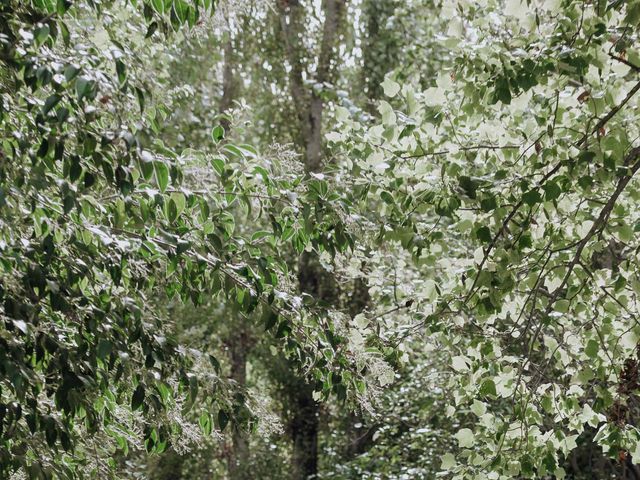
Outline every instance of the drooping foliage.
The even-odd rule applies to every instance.
[[[340,217],[347,206],[331,193],[321,178],[304,179],[299,172],[265,158],[249,145],[226,142],[224,128],[212,125],[209,145],[177,153],[165,147],[157,134],[170,108],[146,68],[175,29],[194,27],[211,14],[212,2],[169,2],[2,2],[0,16],[2,35],[2,132],[0,254],[2,266],[2,314],[0,360],[0,463],[3,475],[22,467],[31,478],[76,477],[89,465],[99,477],[115,465],[110,452],[128,450],[128,439],[141,439],[149,452],[160,452],[184,435],[189,419],[182,417],[193,407],[202,431],[223,430],[229,420],[252,422],[252,415],[233,415],[243,411],[226,381],[219,376],[219,360],[176,342],[168,319],[154,305],[158,298],[176,298],[198,305],[211,295],[220,295],[247,312],[257,311],[279,342],[306,371],[325,383],[325,394],[336,390],[343,398],[360,380],[354,366],[339,349],[340,333],[288,287],[288,268],[277,253],[284,244],[301,253],[310,244],[324,251],[343,251],[353,242]],[[268,230],[236,228],[233,210],[244,210],[250,219],[265,218]],[[342,381],[334,385],[330,380],[334,366]]]

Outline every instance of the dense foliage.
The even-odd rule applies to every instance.
[[[639,390],[640,368],[638,201],[640,53],[637,48],[640,1],[498,0],[442,2],[426,0],[280,0],[247,3],[205,0],[0,0],[0,476],[22,478],[563,478],[640,478]]]
[[[384,100],[380,104],[381,123],[362,127],[344,115],[342,128],[330,138],[349,147],[349,157],[362,173],[358,181],[378,191],[385,204],[386,236],[400,240],[430,272],[422,290],[414,293],[414,329],[429,332],[429,341],[448,354],[454,374],[447,383],[453,400],[449,413],[459,415],[462,428],[455,433],[461,453],[443,455],[442,468],[463,475],[483,477],[566,475],[562,466],[586,428],[597,428],[594,440],[611,456],[638,458],[639,439],[635,424],[638,336],[635,304],[638,284],[634,208],[639,191],[633,178],[640,166],[636,126],[638,67],[634,46],[637,4],[548,2],[536,6],[512,1],[459,5],[457,11],[442,9],[451,19],[445,42],[452,58],[431,87],[421,91],[388,77],[383,85],[387,96],[396,99],[400,113]]]
[[[62,455],[99,432],[113,438],[120,449],[127,451],[127,437],[140,433],[147,450],[161,452],[181,432],[180,417],[197,403],[202,430],[223,429],[234,411],[242,417],[242,407],[217,379],[218,360],[176,343],[151,299],[177,296],[198,306],[207,295],[221,292],[248,312],[261,308],[265,323],[308,370],[314,370],[320,379],[344,369],[344,384],[352,383],[351,366],[335,349],[340,339],[311,308],[301,317],[301,299],[280,290],[288,269],[272,252],[286,242],[299,252],[312,242],[332,251],[346,249],[350,241],[336,213],[341,209],[322,180],[304,181],[274,163],[268,167],[252,146],[222,142],[225,130],[219,125],[211,129],[210,148],[178,154],[164,147],[153,131],[167,107],[154,101],[153,86],[146,85],[134,49],[116,38],[116,27],[131,29],[128,36],[152,37],[156,31],[196,22],[199,8],[205,16],[211,5],[177,1],[172,5],[113,5],[113,14],[94,4],[72,6],[64,2],[3,5],[4,59],[2,197],[3,332],[2,365],[2,465],[6,470],[22,466],[34,477],[51,475],[73,476],[77,466],[89,461],[89,451],[105,448],[105,444],[82,445],[86,455]],[[269,218],[273,231],[236,229],[231,209],[238,202],[252,216]],[[327,334],[319,337],[308,330],[319,323]],[[318,350],[326,352],[322,360],[312,357]],[[86,27],[94,31],[88,40],[83,36]],[[189,171],[198,178],[187,182]]]

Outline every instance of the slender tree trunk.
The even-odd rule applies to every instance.
[[[371,444],[373,436],[378,427],[374,426],[366,426],[365,421],[361,413],[357,411],[354,411],[349,413],[345,419],[344,424],[346,443],[343,448],[343,455],[345,459],[349,460],[365,452]],[[362,278],[357,278],[354,283],[353,291],[348,305],[349,313],[352,318],[361,313],[367,308],[371,300],[366,281]]]
[[[313,478],[318,474],[318,441],[319,419],[319,405],[313,398],[313,387],[300,379],[297,390],[290,392],[293,401],[291,405],[293,412],[292,421],[290,425],[293,443],[292,478],[298,480]]]
[[[381,85],[386,74],[395,67],[397,44],[395,38],[386,26],[388,20],[393,16],[398,0],[363,0],[362,9],[363,13],[362,20],[364,27],[362,38],[363,67],[360,74],[366,102],[366,108],[373,114],[377,109],[376,100],[383,97],[383,89]],[[342,456],[348,461],[365,452],[372,444],[373,436],[378,429],[378,425],[365,425],[365,419],[359,411],[352,411],[345,417],[342,424],[344,429],[346,442],[343,446]],[[365,310],[371,300],[368,291],[368,287],[364,279],[358,278],[355,283],[348,306],[350,315],[352,318]]]
[[[289,80],[289,86],[299,121],[302,141],[305,154],[305,166],[308,171],[316,172],[322,169],[322,149],[323,145],[322,130],[322,121],[324,106],[324,101],[320,92],[315,89],[308,90],[304,83],[304,77],[305,67],[302,60],[302,52],[305,47],[301,44],[305,34],[305,15],[303,7],[298,0],[278,0],[281,28],[286,46],[288,61],[290,65]],[[324,15],[324,19],[320,49],[316,64],[314,83],[320,85],[331,80],[334,69],[335,57],[334,49],[338,35],[339,27],[346,8],[346,0],[324,0],[322,4]]]
[[[301,146],[305,153],[305,169],[309,172],[319,172],[323,166],[323,147],[322,126],[324,102],[320,91],[306,89],[304,82],[303,46],[302,41],[305,34],[305,11],[298,0],[277,0],[280,18],[280,25],[287,52],[287,59],[290,66],[289,86],[299,122]],[[289,392],[292,415],[290,427],[293,444],[293,457],[292,480],[303,480],[315,477],[318,471],[319,404],[313,399],[313,386],[308,384],[302,379],[298,379],[296,388]],[[314,83],[319,85],[331,80],[334,60],[334,49],[341,19],[345,9],[345,0],[324,0],[322,5],[324,14],[324,20],[320,50],[316,63]],[[310,295],[318,301],[330,303],[337,298],[337,290],[332,276],[322,268],[314,254],[306,252],[299,259],[298,276],[300,290]],[[295,372],[291,370],[291,375],[296,376]]]
[[[304,10],[298,0],[277,0],[277,4],[280,24],[281,38],[286,48],[287,60],[289,64],[289,72],[288,85],[298,120],[297,125],[298,129],[297,142],[306,151],[307,140],[310,136],[308,110],[308,93],[304,85],[304,73],[305,69],[302,61],[301,54],[305,47],[302,43],[304,32],[305,17]]]
[[[248,326],[245,321],[239,318],[238,329],[230,337],[228,342],[229,348],[231,373],[231,377],[235,382],[238,387],[244,388],[247,380],[246,372],[247,358],[247,354],[251,347],[250,336],[248,330]],[[246,433],[234,425],[232,436],[232,448],[228,457],[228,466],[229,478],[232,480],[247,480],[252,478],[248,469],[249,448],[248,439]]]
[[[633,464],[631,457],[627,454],[626,461],[626,467],[628,475],[628,478],[632,480],[640,480],[640,468],[637,464]]]
[[[303,480],[316,477],[318,470],[318,442],[320,406],[313,398],[313,386],[309,384],[302,378],[297,377],[294,388],[290,392],[291,398],[290,403],[292,411],[291,432],[293,443],[293,459],[292,480]],[[316,300],[331,304],[337,301],[337,289],[333,277],[319,263],[315,255],[305,251],[299,260],[298,275],[300,290],[313,296]],[[292,370],[290,375],[295,376],[296,372]]]
[[[362,45],[363,63],[360,75],[366,102],[366,107],[372,114],[377,111],[376,101],[384,96],[382,85],[386,74],[396,66],[397,60],[397,42],[393,32],[388,29],[386,25],[389,19],[393,17],[397,4],[397,0],[363,0],[362,7],[362,23],[364,27],[362,34]],[[344,458],[348,461],[365,452],[371,445],[373,441],[373,436],[379,427],[375,425],[366,425],[363,415],[357,411],[352,411],[343,419],[343,426],[346,440],[342,451]],[[348,306],[349,312],[352,318],[365,310],[369,304],[371,299],[368,292],[368,287],[364,279],[358,278],[355,282]]]
[[[236,329],[231,332],[227,342],[230,360],[230,376],[238,388],[243,390],[247,382],[247,357],[252,345],[250,327],[244,319],[237,317]],[[221,118],[220,123],[228,134],[231,128],[230,119],[225,115],[232,107],[238,92],[238,81],[236,75],[237,58],[235,54],[232,33],[227,32],[224,44],[224,62],[222,76],[222,93],[218,107]],[[232,446],[227,459],[228,474],[231,480],[247,480],[253,477],[248,470],[249,450],[249,445],[246,433],[234,425],[232,435]]]
[[[225,115],[232,107],[237,94],[237,80],[235,76],[235,67],[236,61],[234,51],[233,39],[229,31],[224,46],[224,60],[222,84],[222,95],[220,99],[218,108],[221,115],[222,115],[220,123],[227,132],[230,128],[230,121]]]
[[[369,112],[373,114],[378,110],[375,101],[383,97],[383,91],[382,84],[386,74],[397,66],[399,47],[395,32],[387,27],[387,22],[393,17],[398,0],[364,0],[362,5],[363,15],[362,21],[364,28],[362,43],[363,66],[361,76]]]
[[[325,15],[320,53],[317,62],[316,83],[321,84],[330,80],[332,76],[334,59],[334,49],[337,39],[339,26],[345,9],[345,0],[323,0],[323,10]],[[324,105],[324,101],[317,89],[312,89],[309,110],[309,131],[306,143],[306,166],[309,171],[319,171],[322,167],[322,149],[323,145],[322,128],[322,120]]]

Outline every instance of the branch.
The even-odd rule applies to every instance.
[[[312,345],[316,343],[317,339],[312,338],[309,333],[305,331],[303,327],[294,321],[297,313],[295,307],[287,305],[290,310],[284,309],[272,303],[262,294],[258,293],[254,287],[245,279],[225,265],[224,261],[218,258],[210,258],[210,254],[204,255],[192,249],[187,249],[184,253],[188,254],[193,259],[199,260],[207,264],[215,270],[219,270],[233,283],[238,287],[245,289],[265,307],[271,310],[277,315],[290,321],[292,326],[297,329],[297,333],[303,337]],[[110,228],[111,232],[140,240],[146,240],[154,242],[166,249],[175,249],[176,245],[155,237],[149,237],[145,234],[117,228]]]
[[[165,189],[164,193],[182,193],[185,195],[193,194],[198,195],[210,195],[214,194],[219,195],[233,195],[240,198],[241,196],[276,202],[280,201],[284,203],[287,203],[293,206],[293,202],[287,198],[265,194],[238,192],[224,190],[210,189],[195,190],[185,189],[178,189],[169,187]],[[104,202],[108,200],[139,194],[146,194],[147,192],[143,190],[135,190],[126,195],[116,193],[100,197],[100,201]]]
[[[375,316],[368,319],[370,321],[372,321],[378,319],[395,312],[405,309],[410,308],[414,302],[412,299],[405,302],[405,303],[401,305],[399,304],[392,308]]]
[[[636,65],[624,58],[616,55],[610,52],[609,51],[609,56],[613,59],[628,66],[633,70],[637,72],[640,72],[640,66]]]
[[[494,150],[520,149],[522,145],[491,145],[479,144],[481,145],[469,146],[465,147],[463,146],[458,148],[459,151]],[[450,150],[443,150],[439,151],[425,152],[421,154],[401,156],[398,158],[406,159],[419,158],[429,156],[433,156],[446,155],[452,153]]]
[[[569,264],[568,269],[560,285],[552,292],[547,305],[543,313],[543,317],[546,317],[553,309],[554,304],[564,290],[576,265],[580,264],[582,253],[588,242],[597,234],[605,228],[609,217],[619,197],[634,176],[640,168],[640,147],[634,147],[625,158],[624,164],[628,165],[635,162],[627,174],[620,178],[613,193],[605,205],[601,210],[596,220],[586,235],[582,238],[578,244],[575,255]],[[532,352],[535,344],[542,330],[544,323],[541,321],[531,339],[528,354],[521,366],[514,394],[514,399],[525,369],[530,361]],[[532,315],[534,311],[532,307]]]
[[[559,294],[566,285],[573,270],[580,261],[581,254],[587,244],[592,237],[604,229],[607,221],[619,197],[640,167],[640,161],[637,161],[631,168],[629,172],[619,180],[615,190],[607,202],[601,210],[599,215],[588,232],[578,244],[576,252],[573,258],[569,264],[568,270],[563,279],[562,283],[554,290],[549,304],[545,313],[549,313],[552,308],[552,303],[558,298]],[[634,147],[626,157],[624,164],[628,165],[640,156],[640,147]]]
[[[493,238],[490,244],[484,254],[475,276],[474,281],[469,291],[464,300],[464,304],[470,299],[473,294],[483,268],[483,267],[502,234],[507,230],[509,224],[520,208],[524,204],[524,200],[522,198],[512,209],[508,216],[505,219],[502,224],[500,229]],[[558,164],[544,176],[542,180],[537,184],[536,188],[540,188],[546,181],[560,169],[561,164]]]
[[[628,92],[627,96],[604,117],[597,123],[590,133],[585,134],[576,146],[579,148],[583,146],[587,142],[588,138],[594,134],[598,133],[600,129],[604,127],[631,99],[640,89],[640,81],[634,85],[634,87]]]
[[[483,267],[499,239],[507,229],[509,223],[524,203],[522,198],[513,208],[492,240],[483,257],[471,288],[464,301],[465,303],[470,299],[473,294]],[[609,122],[631,99],[640,89],[640,81],[634,85],[634,86],[628,93],[626,97],[605,116],[600,120],[592,130],[584,135],[576,145],[579,148],[583,147],[591,136],[595,134]],[[564,162],[560,162],[553,167],[543,178],[537,185],[536,188],[540,188],[549,178],[559,171]],[[625,165],[628,165],[637,155],[638,149],[636,148],[629,154],[625,160]],[[629,178],[622,188],[626,187],[626,183],[631,179]],[[580,248],[580,254],[584,247]],[[576,160],[571,158],[570,162]]]

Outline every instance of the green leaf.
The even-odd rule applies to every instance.
[[[212,430],[212,422],[210,417],[208,413],[204,412],[200,416],[198,420],[200,427],[205,435],[207,435],[211,434]]]
[[[640,1],[631,1],[627,6],[626,15],[624,20],[626,24],[633,25],[637,25],[640,21]]]
[[[391,205],[394,204],[394,200],[392,195],[388,192],[386,191],[382,191],[380,194],[380,196],[385,202],[386,203]]]
[[[225,162],[223,159],[219,158],[214,158],[210,161],[213,167],[220,176],[224,176],[223,175],[225,171]]]
[[[42,108],[42,112],[45,116],[46,115],[61,101],[62,97],[56,94],[53,94],[47,98]]]
[[[220,430],[223,432],[229,421],[229,417],[225,410],[221,409],[220,409],[218,413],[218,425]]]
[[[176,216],[178,217],[184,212],[186,205],[186,198],[184,194],[180,192],[173,192],[170,197],[173,202],[175,203],[176,209]]]
[[[625,224],[617,228],[617,235],[619,239],[623,242],[629,242],[633,239],[634,235],[633,228],[632,230],[631,226]]]
[[[148,181],[153,177],[154,171],[154,161],[146,156],[141,156],[139,164],[142,175],[145,180]]]
[[[155,21],[150,24],[149,25],[146,33],[145,36],[146,39],[150,38],[156,31],[158,28],[158,23]]]
[[[36,41],[38,44],[42,44],[48,37],[50,32],[50,27],[46,24],[43,25],[43,26],[35,30],[35,37]]]
[[[582,151],[578,156],[579,161],[587,163],[591,163],[595,158],[596,157],[596,153],[592,151],[586,150],[587,151]]]
[[[219,374],[221,370],[221,366],[217,358],[212,355],[208,355],[210,363],[214,367],[215,371]]]
[[[454,436],[458,441],[459,447],[463,448],[467,448],[472,447],[475,443],[475,436],[473,432],[468,428],[463,428],[458,431]]]
[[[221,125],[217,125],[212,129],[211,134],[212,139],[216,144],[223,140],[225,135],[225,133],[224,129]]]
[[[585,348],[585,353],[589,358],[594,359],[598,358],[598,353],[600,349],[599,343],[595,340],[594,339],[590,339],[587,343],[587,344]]]
[[[246,158],[245,157],[245,153],[243,150],[232,144],[226,144],[224,147],[224,151],[230,155],[230,156],[235,157],[242,159]]]
[[[263,238],[272,236],[271,232],[259,230],[260,231],[257,231],[252,235],[251,240],[252,243],[257,241]]]
[[[278,315],[273,312],[273,311],[269,309],[266,312],[263,319],[265,331],[269,330],[275,326],[278,319]]]
[[[381,85],[383,88],[385,95],[389,97],[394,97],[397,95],[401,88],[399,84],[388,77],[387,76]]]
[[[56,10],[58,15],[60,16],[64,15],[72,4],[70,0],[57,0]]]
[[[484,212],[489,212],[496,209],[497,207],[497,202],[495,196],[492,196],[485,198],[480,203],[481,207]]]
[[[162,15],[163,14],[165,13],[165,1],[163,0],[151,0],[151,4],[155,11]]]
[[[112,350],[112,344],[110,341],[102,338],[98,344],[97,353],[98,358],[99,358],[103,360],[107,358],[110,354]]]
[[[485,379],[487,380],[484,380],[479,390],[479,394],[482,396],[486,396],[493,397],[497,396],[497,393],[496,386],[493,380],[489,379]]]
[[[45,436],[48,446],[53,449],[55,445],[57,438],[58,432],[56,422],[54,418],[47,416],[44,423],[45,431]]]
[[[66,81],[69,82],[75,78],[76,78],[80,71],[80,69],[73,65],[69,65],[65,67],[64,72],[64,76]]]
[[[116,60],[115,65],[116,63],[116,71],[120,85],[124,84],[127,78],[126,67],[125,63],[124,62],[120,60]]]
[[[181,24],[186,23],[188,19],[190,10],[191,7],[183,0],[173,0],[173,8],[175,12],[176,16]]]
[[[145,389],[143,385],[139,384],[132,395],[131,406],[132,409],[135,410],[139,409],[142,405],[144,401],[145,395]]]
[[[175,201],[171,197],[168,202],[166,204],[166,216],[170,223],[174,223],[178,216],[178,210]]]
[[[562,191],[558,184],[553,181],[548,181],[543,187],[545,194],[545,201],[551,201],[557,199],[561,195]]]
[[[542,203],[542,198],[538,190],[536,189],[532,189],[525,193],[522,198],[523,198],[524,203],[530,206],[532,206],[538,203]]]
[[[554,310],[561,313],[565,313],[568,312],[570,305],[570,301],[565,299],[561,299],[561,300],[556,301],[554,305]]]
[[[165,191],[168,185],[169,181],[169,169],[165,162],[159,161],[154,161],[154,167],[156,175],[156,181],[160,190],[163,192]]]
[[[472,199],[476,199],[476,192],[478,188],[479,184],[477,181],[468,176],[459,176],[459,182],[460,186],[467,196]]]
[[[508,105],[511,103],[512,98],[508,79],[505,77],[500,77],[496,82],[494,94],[495,101],[501,101],[503,104]]]
[[[75,87],[78,100],[82,100],[90,94],[92,90],[92,86],[91,81],[83,77],[78,77],[75,83]]]
[[[456,465],[456,461],[454,455],[450,453],[447,453],[442,456],[441,461],[441,469],[446,471],[452,468]]]
[[[490,231],[488,227],[484,226],[482,226],[476,230],[476,237],[483,242],[488,243],[492,242],[492,236]]]

